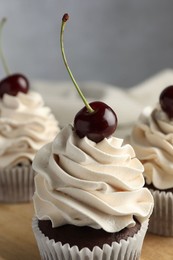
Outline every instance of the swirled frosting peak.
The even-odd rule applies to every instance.
[[[102,228],[108,232],[115,232],[127,227],[133,226],[137,218],[141,223],[150,216],[153,205],[153,199],[148,189],[143,188],[144,182],[143,173],[143,166],[135,156],[134,151],[130,145],[122,145],[123,140],[113,137],[103,139],[100,143],[96,143],[85,137],[81,139],[75,134],[71,125],[67,125],[56,137],[54,141],[41,148],[36,155],[33,163],[33,167],[37,174],[35,178],[36,190],[33,198],[36,215],[40,219],[50,219],[53,227],[69,224],[81,226],[89,226],[98,229]]]
[[[140,117],[138,121],[135,125],[131,135],[129,141],[135,150],[138,157],[144,165],[144,174],[147,184],[153,184],[157,189],[163,190],[173,188],[173,122],[161,108],[159,104],[155,107],[149,107],[145,108]]]
[[[12,166],[22,162],[22,163],[32,161],[35,154],[45,143],[50,142],[54,138],[58,131],[57,121],[51,112],[49,108],[45,106],[42,98],[39,93],[31,91],[26,94],[19,92],[17,96],[12,96],[5,93],[3,97],[0,101],[0,164],[0,168],[8,167],[12,167]]]

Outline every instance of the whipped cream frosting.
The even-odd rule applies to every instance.
[[[26,94],[19,92],[17,96],[11,96],[5,93],[2,99],[0,99],[0,159],[0,168],[11,167],[17,164],[22,162],[27,164],[32,161],[36,153],[45,143],[49,142],[54,138],[58,131],[58,127],[57,122],[50,109],[44,105],[43,99],[39,93],[32,91],[30,91]]]
[[[41,148],[36,155],[33,162],[33,167],[37,174],[35,178],[36,191],[33,198],[36,215],[40,220],[51,220],[53,228],[66,224],[71,224],[79,226],[89,226],[96,229],[102,228],[108,232],[116,232],[126,227],[130,227],[135,225],[135,218],[142,223],[150,216],[153,206],[153,199],[148,189],[144,188],[143,167],[139,160],[136,157],[133,148],[129,145],[122,145],[123,140],[115,137],[106,138],[97,144],[86,137],[81,139],[75,134],[71,125],[68,125],[57,135],[54,141]]]
[[[144,165],[144,174],[147,184],[153,184],[157,188],[163,190],[173,188],[173,122],[161,108],[159,104],[154,107],[146,107],[140,116],[138,121],[134,127],[131,135],[129,139],[130,144],[132,145],[138,157]]]

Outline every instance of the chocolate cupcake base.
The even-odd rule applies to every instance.
[[[34,191],[34,172],[32,168],[31,164],[29,165],[19,165],[15,167],[11,168],[7,168],[0,171],[0,203],[13,203],[28,202],[32,200],[32,198]]]
[[[135,226],[130,228],[125,228],[122,230],[118,232],[114,233],[109,233],[103,230],[104,229],[99,229],[97,230],[86,226],[82,227],[71,225],[64,225],[60,227],[54,228],[52,228],[52,225],[50,220],[39,220],[38,225],[39,228],[42,233],[50,239],[54,239],[55,243],[61,241],[62,245],[69,243],[70,247],[77,245],[79,249],[80,250],[85,247],[89,248],[91,251],[95,245],[99,246],[101,249],[105,243],[111,245],[113,241],[114,242],[120,243],[121,238],[127,241],[128,237],[133,237],[139,230],[141,226],[141,225],[138,221]]]
[[[112,259],[117,260],[129,260],[131,259],[136,260],[140,258],[141,250],[143,242],[144,237],[148,226],[148,221],[147,221],[141,225],[138,222],[135,227],[131,228],[126,228],[119,232],[114,234],[108,233],[102,230],[98,230],[87,227],[73,227],[72,225],[68,225],[56,228],[52,228],[50,221],[40,221],[35,217],[33,220],[32,228],[37,242],[41,257],[41,259],[62,260],[67,260],[69,259],[74,260],[78,259],[79,260],[108,260]]]

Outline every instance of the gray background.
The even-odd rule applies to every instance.
[[[62,80],[70,80],[62,62],[59,41],[59,35],[61,19],[64,12],[68,12],[71,18],[66,27],[64,38],[65,38],[65,46],[69,64],[78,82],[92,80],[105,82],[125,88],[135,85],[150,76],[165,68],[173,67],[173,1],[168,0],[84,0],[0,0],[0,17],[6,16],[8,20],[3,32],[3,47],[10,67],[13,72],[19,71],[25,73],[31,79]],[[4,77],[4,72],[0,64],[0,76]]]

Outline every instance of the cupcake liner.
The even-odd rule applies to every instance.
[[[92,251],[86,247],[80,250],[77,246],[72,246],[71,248],[69,244],[64,244],[63,246],[61,242],[54,243],[56,242],[53,239],[49,240],[49,238],[44,235],[41,231],[38,226],[38,219],[34,216],[32,224],[33,231],[36,239],[42,260],[100,260],[135,260],[140,259],[140,256],[143,242],[148,226],[148,221],[146,221],[141,225],[141,229],[132,237],[130,237],[126,240],[121,240],[120,243],[113,242],[111,246],[105,243],[102,248],[95,246]]]
[[[12,168],[8,168],[1,170],[0,175],[0,202],[10,203],[25,202],[31,201],[34,191],[34,172],[32,168],[31,163],[30,165],[26,165],[18,166]]]
[[[149,226],[148,231],[154,234],[165,236],[173,236],[173,193],[171,192],[159,191],[155,191],[151,189],[150,190],[151,194],[152,193],[154,200],[154,209],[152,214],[150,218]]]

